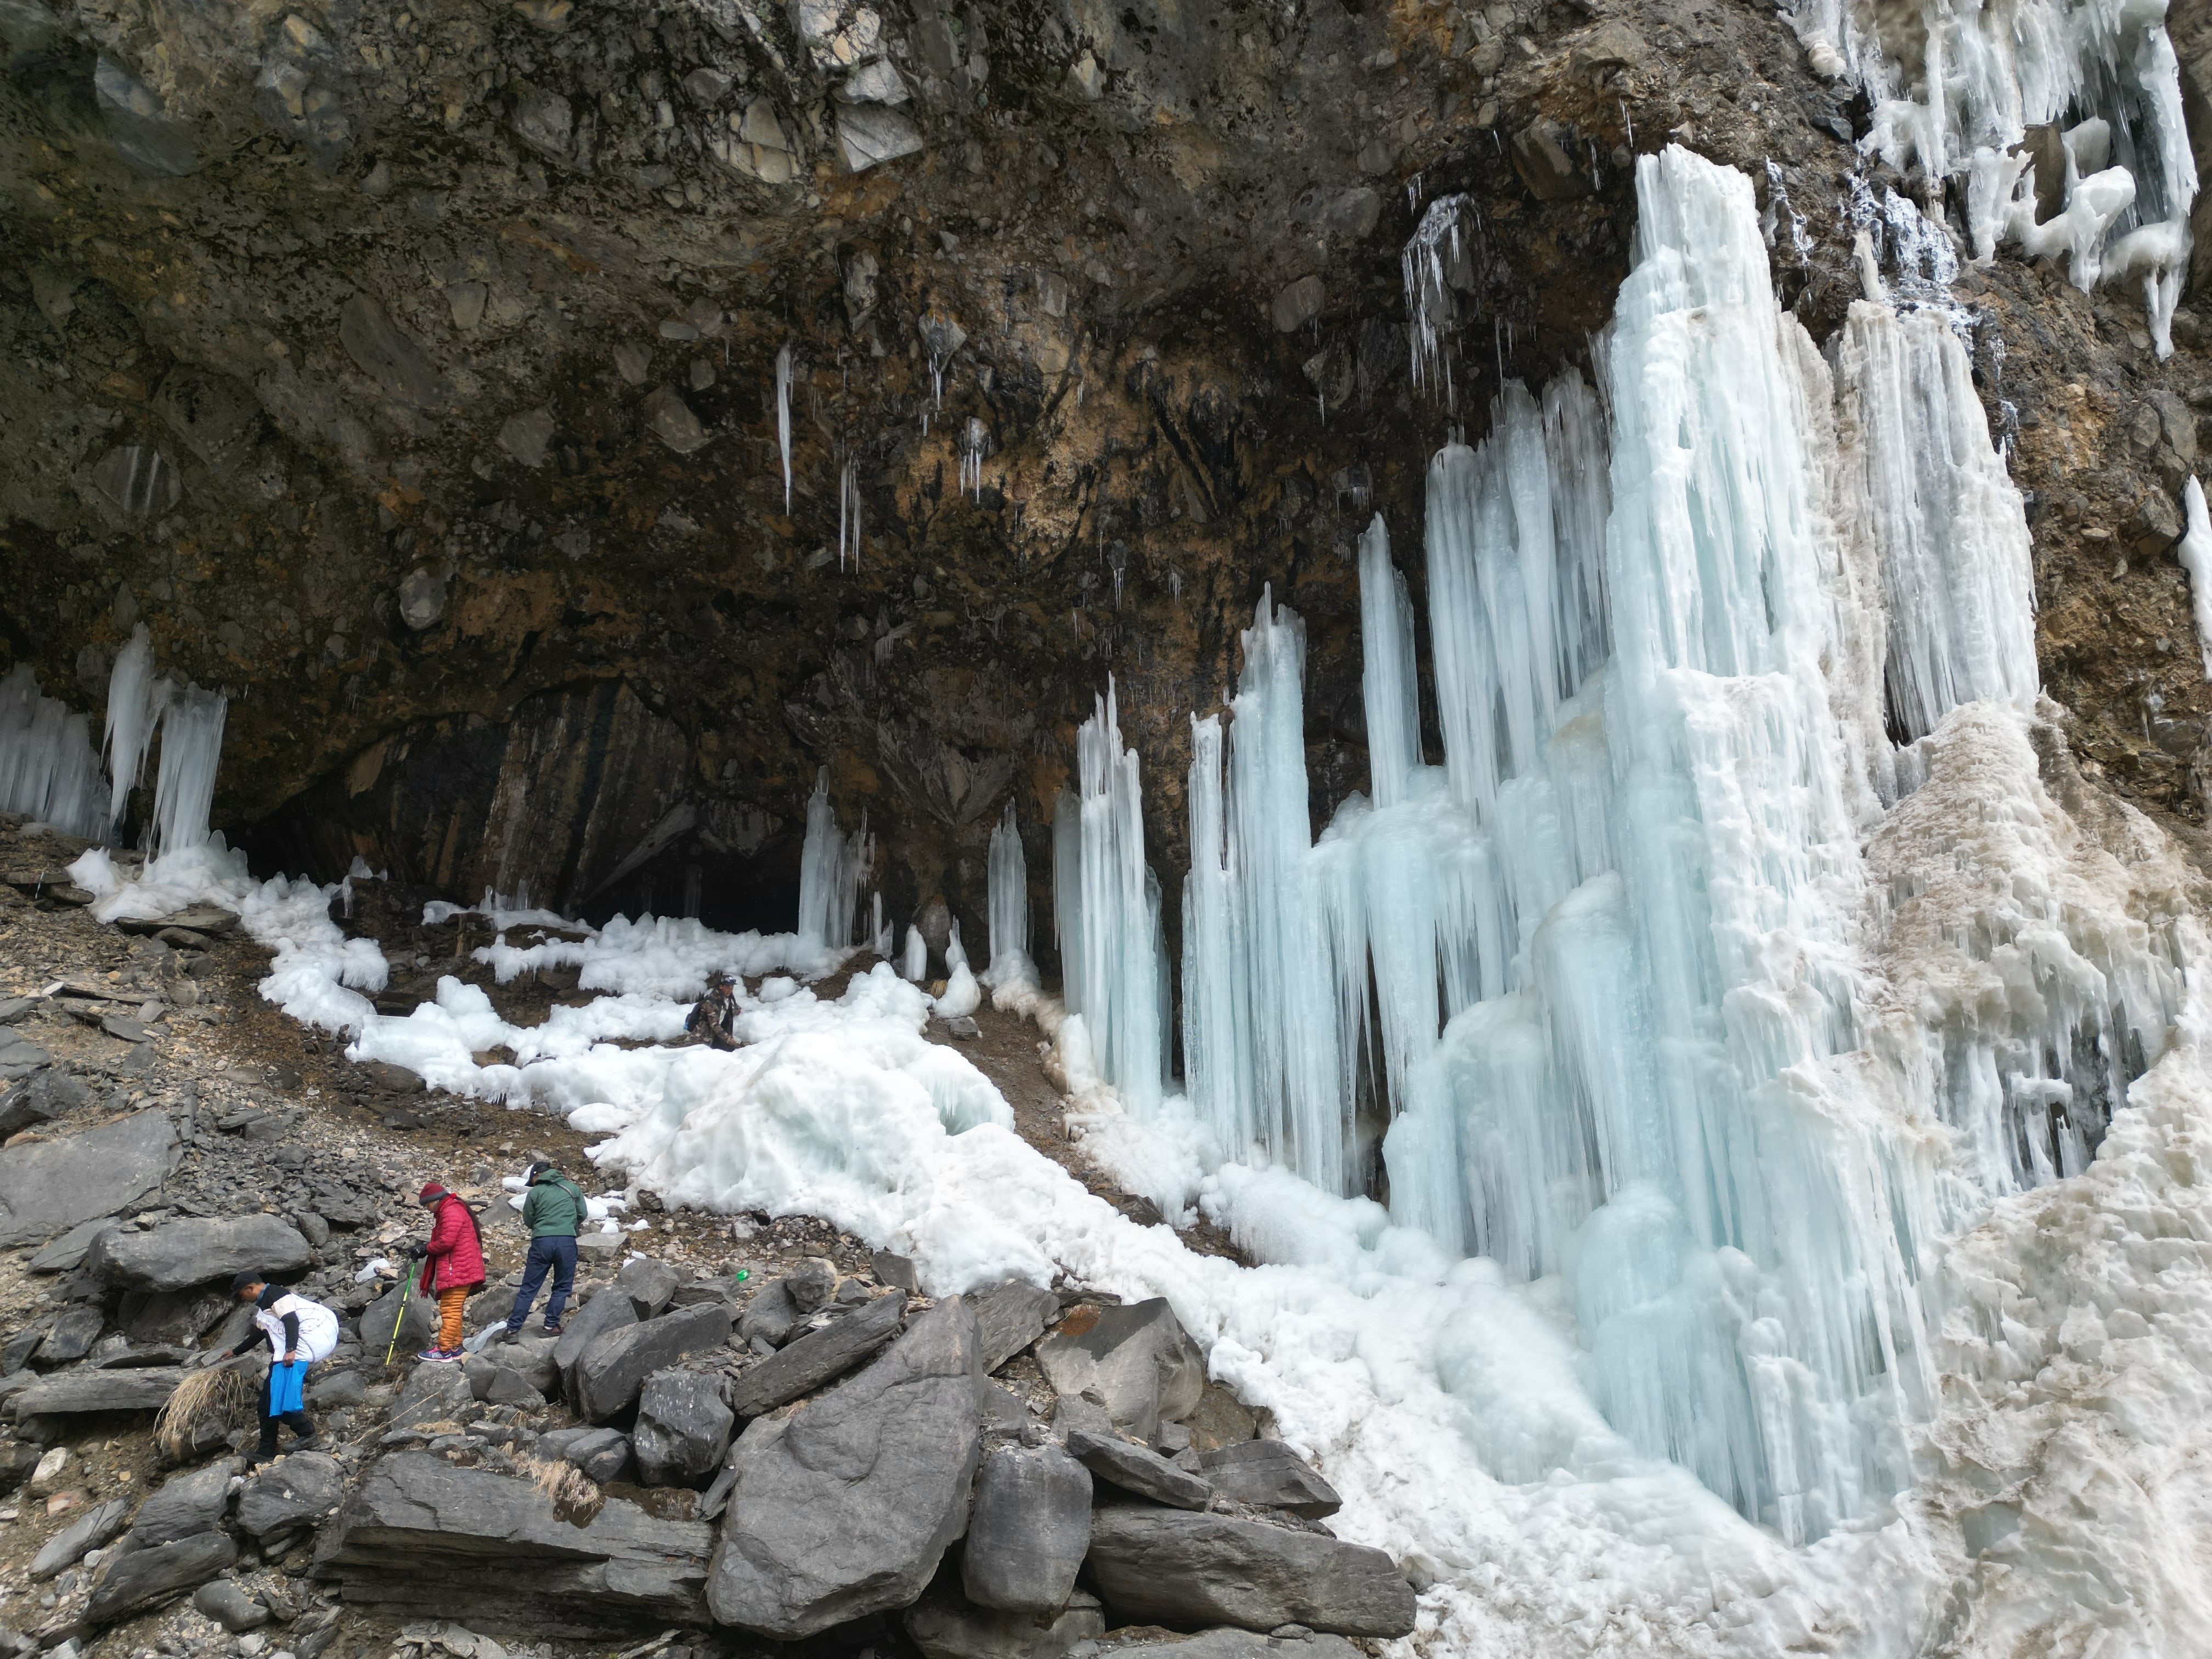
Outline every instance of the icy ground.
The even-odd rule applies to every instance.
[[[506,977],[554,958],[577,963],[596,1000],[526,1030],[501,1021],[480,990],[447,978],[435,1001],[402,1018],[374,1012],[382,959],[329,918],[334,888],[252,878],[220,845],[159,860],[128,884],[97,851],[75,866],[106,920],[213,899],[276,954],[262,993],[305,1024],[353,1033],[350,1057],[395,1060],[458,1092],[556,1110],[607,1138],[594,1158],[674,1203],[815,1214],[919,1261],[928,1289],[945,1294],[1012,1273],[1043,1283],[1056,1272],[1127,1297],[1164,1295],[1209,1352],[1211,1371],[1316,1458],[1347,1499],[1336,1529],[1396,1553],[1423,1586],[1421,1628],[1401,1650],[1437,1655],[2081,1653],[2171,1656],[2210,1650],[2212,1324],[2211,1217],[2196,1164],[2212,1124],[2202,988],[2086,1174],[1997,1204],[1940,1258],[1947,1399],[1920,1455],[1921,1482],[1876,1522],[1796,1551],[1743,1519],[1679,1468],[1637,1456],[1590,1404],[1556,1279],[1516,1285],[1485,1259],[1454,1260],[1367,1201],[1332,1199],[1279,1170],[1196,1164],[1204,1140],[1168,1113],[1157,1129],[1118,1120],[1092,1150],[1179,1177],[1261,1267],[1190,1253],[1168,1227],[1133,1224],[1016,1137],[996,1089],[957,1051],[926,1041],[927,995],[878,964],[831,1003],[777,969],[823,968],[792,936],[720,935],[688,921],[614,922],[580,944],[490,946],[482,956]],[[2042,787],[2015,714],[1975,704],[1946,724],[1955,755],[1912,799],[1931,826],[1980,799],[2064,842],[2057,862],[2106,863]],[[740,1051],[610,1046],[607,1037],[672,1040],[710,970],[751,974]],[[520,1063],[477,1066],[471,1054],[504,1043]],[[2138,818],[2142,854],[2171,860]],[[495,915],[510,932],[541,916]]]

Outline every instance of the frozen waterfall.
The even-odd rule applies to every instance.
[[[1037,975],[1030,955],[1029,901],[1025,855],[1017,825],[1014,802],[1008,800],[1001,822],[994,829],[988,845],[987,892],[989,957],[983,980],[994,987],[1035,982]]]
[[[1554,1277],[1577,1326],[1589,1395],[1633,1445],[1684,1465],[1741,1511],[1801,1544],[1861,1515],[1911,1480],[1905,1430],[1935,1399],[1923,1253],[1986,1200],[2081,1170],[2112,1108],[2181,1003],[2178,945],[2098,922],[2051,887],[2002,884],[1904,855],[1917,785],[1960,760],[1962,721],[1992,745],[2019,744],[2038,697],[2027,531],[1954,335],[1939,314],[1857,304],[1824,358],[1774,298],[1748,181],[1674,149],[1639,161],[1637,259],[1601,349],[1604,399],[1571,368],[1539,395],[1509,383],[1480,446],[1447,445],[1430,466],[1425,543],[1441,766],[1421,754],[1413,611],[1379,517],[1361,542],[1359,574],[1371,781],[1314,840],[1307,812],[1301,621],[1262,594],[1228,715],[1194,720],[1188,793],[1193,866],[1183,892],[1182,1030],[1188,1111],[1231,1159],[1276,1164],[1332,1194],[1386,1185],[1393,1218],[1529,1279]],[[1134,788],[1109,698],[1083,732],[1083,794],[1062,799],[1056,899],[1071,1007],[1129,1047],[1096,1067],[1152,1111],[1157,932]],[[1522,1441],[1494,1473],[1535,1481],[1565,1449]]]
[[[861,890],[874,865],[875,842],[867,830],[865,813],[860,829],[848,837],[840,830],[829,794],[828,768],[821,768],[809,803],[806,830],[802,847],[797,933],[803,949],[822,955],[845,951],[853,948]]]

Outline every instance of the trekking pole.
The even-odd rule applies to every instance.
[[[387,1366],[392,1363],[398,1335],[404,1324],[404,1316],[416,1275],[411,1262],[402,1280],[402,1299],[395,1316],[393,1329],[384,1364]]]

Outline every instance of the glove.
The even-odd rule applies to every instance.
[[[408,1259],[411,1261],[421,1261],[428,1255],[427,1245],[420,1241],[410,1245],[407,1251]]]

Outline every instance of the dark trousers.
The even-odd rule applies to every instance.
[[[303,1410],[289,1410],[277,1415],[270,1410],[275,1369],[272,1365],[268,1379],[264,1380],[260,1416],[260,1439],[257,1462],[267,1462],[277,1455],[279,1424],[291,1428],[297,1440],[303,1442],[312,1439],[315,1432],[313,1422]]]
[[[519,1330],[526,1321],[531,1307],[549,1270],[553,1273],[553,1286],[545,1313],[545,1324],[557,1325],[572,1293],[577,1256],[577,1241],[574,1236],[542,1236],[531,1240],[522,1280],[507,1323],[509,1330]]]

